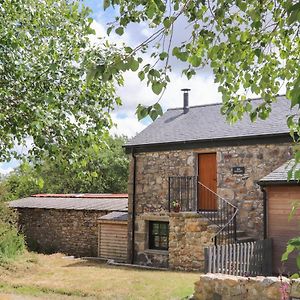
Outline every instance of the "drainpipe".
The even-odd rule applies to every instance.
[[[131,250],[131,264],[134,264],[135,256],[134,258],[135,248],[135,209],[136,191],[136,156],[133,149],[132,149],[133,167],[133,186],[132,205],[132,238],[131,243],[132,241]]]
[[[263,219],[264,235],[264,239],[268,238],[267,237],[267,195],[266,190],[264,186],[262,186],[260,187],[263,194]]]

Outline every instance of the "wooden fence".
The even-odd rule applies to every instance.
[[[205,273],[219,273],[242,276],[272,275],[272,239],[266,239],[254,242],[229,244],[213,246],[205,248]]]

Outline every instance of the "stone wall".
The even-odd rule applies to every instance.
[[[27,244],[30,250],[46,253],[62,252],[68,255],[81,256],[97,256],[98,237],[97,232],[97,219],[101,216],[107,214],[107,212],[101,211],[75,210],[40,209],[37,208],[18,208],[19,218],[19,225],[21,230],[25,236]]]
[[[169,264],[170,268],[182,270],[189,270],[204,271],[205,265],[204,248],[213,245],[213,238],[217,229],[215,225],[210,225],[207,219],[199,217],[199,214],[195,213],[171,213],[169,224],[170,228],[169,237]]]
[[[149,249],[148,240],[149,242],[149,221],[160,221],[169,222],[169,215],[156,213],[156,214],[145,213],[145,214],[136,216],[135,229],[135,261],[143,265],[161,267],[168,267],[168,251],[162,250],[157,250]]]
[[[135,226],[135,261],[143,265],[162,267],[168,267],[179,270],[191,270],[204,271],[204,248],[207,246],[213,245],[213,238],[216,231],[216,227],[212,225],[209,225],[209,221],[205,218],[201,217],[197,213],[185,212],[173,213],[168,214],[158,213],[155,214],[147,213],[137,216]],[[169,222],[169,247],[168,251],[162,250],[157,250],[149,249],[148,241],[149,239],[149,221],[160,221]]]
[[[169,176],[193,176],[198,174],[198,153],[216,153],[217,161],[217,193],[222,197],[230,201],[239,207],[238,224],[238,228],[247,232],[247,234],[255,238],[263,238],[263,195],[256,181],[260,179],[272,171],[291,158],[292,154],[291,144],[265,144],[202,148],[200,149],[136,153],[136,185],[135,202],[136,226],[140,219],[146,214],[153,214],[168,215],[168,180]],[[133,161],[131,161],[128,190],[129,196],[129,218],[128,227],[129,249],[128,253],[132,254],[131,250],[133,189]],[[134,263],[144,263],[145,260],[142,254],[141,245],[141,238],[147,239],[146,233],[142,233],[138,230],[135,238]],[[245,174],[239,175],[232,174],[232,168],[235,166],[245,166]],[[127,258],[131,262],[131,256]]]
[[[271,277],[262,277],[262,276],[246,278],[246,277],[233,276],[220,274],[207,274],[200,276],[200,280],[195,283],[195,291],[193,297],[194,300],[241,300],[239,299],[248,300],[274,300],[289,299],[289,296],[300,298],[300,279],[295,280],[291,280],[284,277],[283,278]],[[282,297],[284,293],[287,297]]]

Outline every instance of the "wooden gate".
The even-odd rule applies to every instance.
[[[253,242],[241,243],[237,243],[226,245],[218,245],[205,248],[205,273],[220,273],[241,276],[245,276],[272,275],[272,239],[267,239]]]

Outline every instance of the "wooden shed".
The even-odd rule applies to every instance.
[[[119,262],[126,262],[127,258],[127,226],[128,214],[123,212],[113,212],[98,218],[98,257],[105,259],[112,259]]]
[[[273,251],[272,256],[273,274],[292,274],[297,271],[296,263],[295,259],[297,255],[295,253],[291,254],[287,262],[283,264],[281,260],[282,255],[286,249],[287,243],[291,238],[298,237],[300,236],[300,206],[296,211],[294,217],[289,220],[289,216],[291,212],[294,203],[298,203],[300,205],[300,183],[294,180],[287,181],[287,174],[289,169],[294,165],[293,161],[289,161],[262,179],[259,183],[265,191],[265,199],[266,211],[265,222],[267,238],[272,238],[273,242]]]

